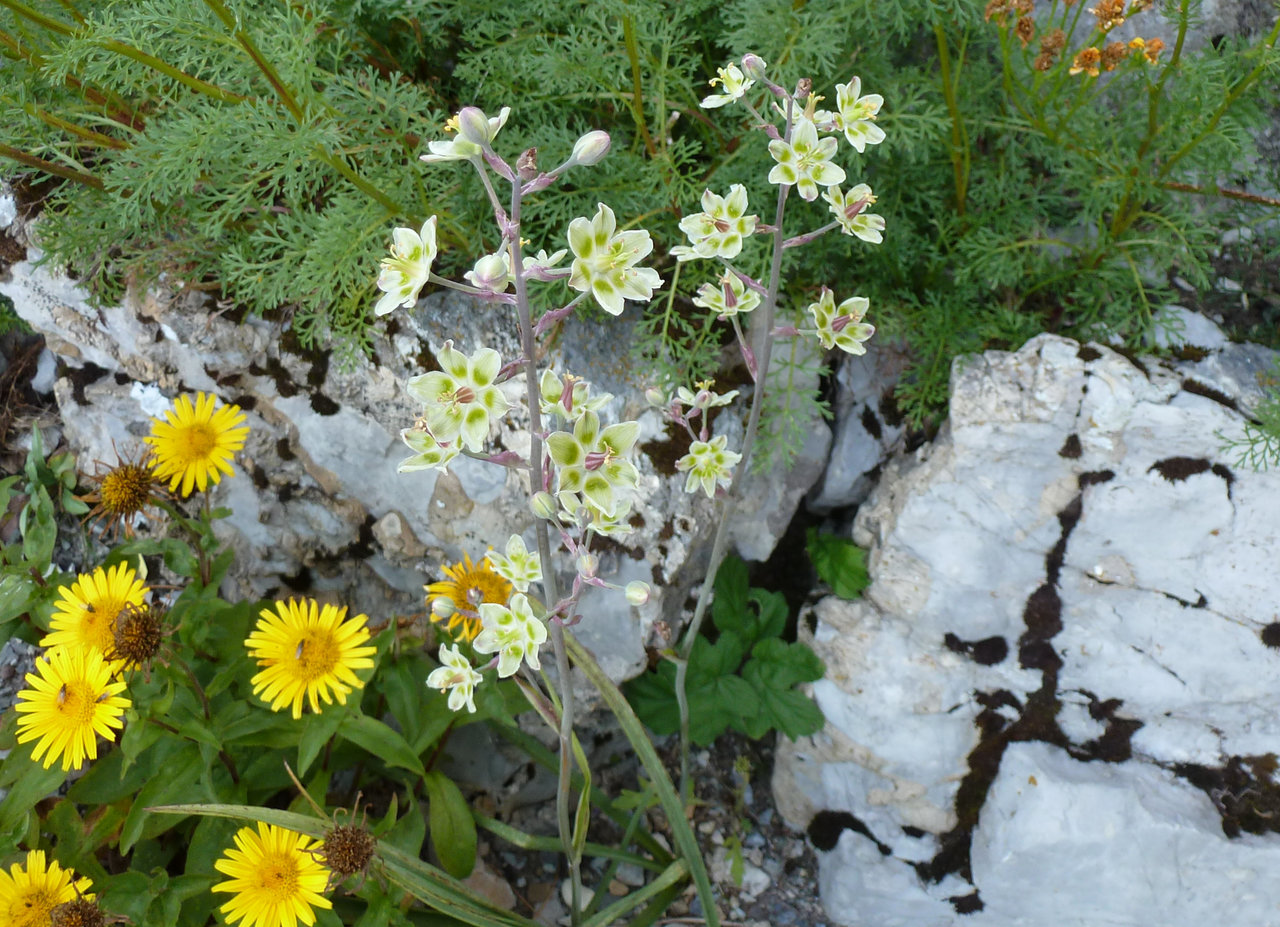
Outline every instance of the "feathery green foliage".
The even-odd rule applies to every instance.
[[[496,0],[314,0],[278,6],[230,0],[81,3],[0,1],[0,44],[14,78],[0,96],[0,153],[70,180],[51,196],[40,236],[51,259],[70,263],[105,298],[116,298],[129,278],[214,287],[255,312],[288,311],[304,340],[351,351],[367,345],[376,266],[392,222],[415,227],[430,213],[441,215],[441,272],[455,276],[494,245],[484,194],[471,172],[428,170],[415,159],[460,104],[520,110],[503,137],[511,146],[539,145],[542,164],[558,163],[582,131],[603,127],[613,136],[613,154],[585,187],[562,185],[530,202],[523,232],[537,247],[556,248],[570,219],[606,200],[624,223],[649,229],[660,247],[682,243],[676,224],[703,191],[743,182],[759,204],[770,159],[763,144],[740,141],[749,116],[739,108],[704,111],[697,104],[715,67],[748,49],[762,56],[784,85],[808,75],[819,93],[856,73],[888,102],[879,120],[888,140],[853,167],[873,187],[888,223],[883,247],[854,250],[832,235],[785,255],[791,298],[810,299],[824,283],[871,298],[871,319],[883,333],[904,339],[913,359],[897,398],[912,422],[921,425],[943,407],[952,358],[964,352],[1015,345],[1040,330],[1137,342],[1149,331],[1172,274],[1203,285],[1220,228],[1251,222],[1276,205],[1239,188],[1235,166],[1247,164],[1278,72],[1274,30],[1254,43],[1230,40],[1190,52],[1174,41],[1148,61],[1135,51],[1099,77],[1069,73],[1076,52],[1110,42],[1083,3],[1043,2],[1024,46],[1011,3],[970,0],[824,0],[782,5],[760,0],[616,0],[575,4],[538,0],[513,8]],[[686,272],[673,299],[651,304],[638,346],[661,378],[690,383],[715,369],[718,348],[687,299],[702,281]],[[1199,10],[1197,0],[1166,0],[1162,7],[1182,35]],[[786,233],[805,232],[813,217],[794,209]],[[743,270],[760,275],[763,248],[742,255]],[[1061,49],[1037,55],[1056,27],[1064,30]],[[1129,12],[1141,35],[1157,12]],[[765,430],[784,435],[796,422],[785,418]],[[783,416],[805,404],[778,398]]]

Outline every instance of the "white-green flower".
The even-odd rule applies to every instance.
[[[501,368],[500,355],[492,349],[482,348],[469,357],[454,349],[448,340],[436,355],[442,369],[411,378],[406,386],[409,394],[423,403],[427,428],[438,443],[451,442],[460,436],[465,447],[474,453],[481,450],[489,432],[490,420],[506,412],[510,404],[494,381]]]
[[[619,501],[614,490],[633,488],[638,480],[638,473],[634,465],[626,459],[639,435],[639,423],[634,421],[622,422],[601,429],[598,414],[588,410],[575,422],[573,432],[555,432],[547,437],[546,445],[557,470],[560,490],[573,493],[579,492],[606,515],[614,516]]]
[[[401,461],[398,467],[398,472],[410,472],[428,469],[437,469],[443,472],[447,470],[448,464],[461,452],[456,442],[440,444],[430,432],[423,427],[417,427],[402,430],[400,434],[402,440],[415,454]]]
[[[701,488],[709,498],[714,498],[717,484],[728,487],[732,479],[732,468],[742,459],[740,454],[727,450],[727,437],[722,435],[714,437],[709,442],[695,441],[691,443],[689,452],[676,463],[677,471],[689,471],[684,491],[691,494]]]
[[[815,121],[836,131],[842,131],[850,145],[861,154],[867,145],[880,144],[885,138],[885,132],[873,123],[883,103],[883,97],[878,94],[861,95],[860,78],[855,76],[848,84],[836,84],[837,96],[837,108],[835,112],[821,111],[814,114]]]
[[[428,142],[429,153],[419,157],[423,162],[438,163],[462,160],[479,161],[483,153],[483,146],[491,143],[510,115],[510,107],[503,107],[497,117],[488,117],[476,107],[466,107],[447,121],[445,128],[458,134],[453,139]]]
[[[522,256],[522,264],[525,274],[541,277],[559,263],[567,253],[567,249],[559,249],[549,255],[544,249],[540,249],[535,256]]]
[[[724,68],[717,69],[717,76],[709,81],[711,86],[720,85],[722,89],[719,93],[709,95],[702,100],[700,106],[704,108],[716,108],[721,107],[740,99],[751,86],[755,83],[754,79],[745,77],[737,65],[731,62]]]
[[[702,212],[684,217],[678,225],[688,237],[692,246],[675,246],[670,251],[679,261],[718,257],[730,259],[741,253],[744,240],[755,232],[758,216],[744,215],[748,204],[747,189],[742,184],[733,184],[727,197],[723,197],[707,189],[701,197]]]
[[[490,551],[487,555],[487,560],[494,571],[507,580],[520,592],[527,592],[531,583],[540,582],[542,578],[540,558],[538,554],[529,552],[521,536],[513,533],[506,544],[505,555]]]
[[[460,654],[457,646],[441,645],[438,656],[441,666],[431,672],[426,679],[426,684],[430,687],[448,692],[448,707],[453,711],[458,711],[465,705],[470,713],[477,711],[474,702],[474,687],[483,680],[482,674],[476,672],[468,660]]]
[[[867,352],[863,345],[875,332],[874,326],[861,322],[869,306],[869,299],[862,297],[850,297],[836,308],[832,291],[824,286],[819,299],[808,307],[815,320],[819,339],[825,349],[837,347],[853,355],[861,355]]]
[[[523,661],[533,670],[540,670],[538,649],[547,639],[547,628],[533,613],[527,598],[523,593],[515,593],[510,600],[509,606],[485,602],[479,606],[483,628],[473,642],[472,647],[477,653],[498,653],[498,677],[505,678],[515,674]]]
[[[727,271],[718,284],[702,284],[692,304],[710,309],[723,319],[742,313],[750,312],[760,305],[761,297],[759,293],[747,287],[737,275]]]
[[[560,508],[558,518],[563,523],[573,525],[586,531],[608,537],[621,537],[631,533],[634,529],[630,522],[631,504],[629,500],[617,501],[613,513],[606,513],[588,499],[571,492],[562,491],[557,493],[556,500]]]
[[[428,281],[432,263],[437,253],[436,231],[437,217],[433,215],[427,219],[419,232],[401,227],[394,229],[390,257],[382,259],[377,287],[384,292],[375,305],[375,314],[381,316],[389,313],[398,307],[411,307],[416,303],[420,290]]]
[[[567,421],[575,421],[588,411],[597,412],[613,399],[613,395],[608,393],[592,395],[588,384],[584,379],[567,373],[564,380],[551,369],[545,368],[541,377],[539,385],[540,397],[540,407],[543,414],[554,415]]]
[[[589,220],[582,216],[571,221],[568,231],[568,241],[575,258],[571,266],[569,286],[581,292],[589,292],[604,309],[615,316],[622,313],[625,299],[648,301],[663,279],[652,268],[638,268],[633,266],[650,254],[653,244],[648,232],[641,230],[617,232],[614,212],[602,202],[595,216]]]
[[[878,244],[883,241],[882,231],[885,227],[885,220],[881,215],[866,213],[866,207],[876,202],[876,198],[867,184],[857,184],[844,194],[838,186],[829,187],[822,197],[830,204],[830,211],[840,224],[843,234],[855,236],[865,241]],[[862,210],[850,215],[861,201],[865,201]]]
[[[846,176],[843,169],[829,161],[839,146],[834,138],[819,139],[815,124],[801,115],[793,127],[790,141],[775,139],[769,143],[769,152],[776,162],[767,178],[771,183],[795,185],[800,196],[808,202],[817,198],[819,186],[827,187],[842,183]]]
[[[719,394],[710,389],[714,384],[714,380],[704,380],[694,384],[698,389],[697,393],[683,386],[677,388],[676,397],[683,406],[704,411],[709,409],[728,405],[738,394],[738,390],[732,390],[724,394]]]

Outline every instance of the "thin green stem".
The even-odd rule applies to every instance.
[[[959,73],[953,74],[948,41],[940,21],[935,21],[933,29],[940,67],[940,77],[943,94],[951,122],[951,143],[950,150],[956,199],[956,214],[961,216],[965,215],[967,194],[967,169],[965,164],[968,146],[967,137],[959,109],[955,85]]]
[[[1241,95],[1257,81],[1267,67],[1267,54],[1274,46],[1280,34],[1280,17],[1262,43],[1261,60],[1252,71],[1233,86],[1216,109],[1203,129],[1181,147],[1162,164],[1157,174],[1160,179],[1166,178],[1173,167],[1215,130],[1220,120]],[[1181,50],[1181,33],[1179,43],[1175,50],[1175,58]]]
[[[528,834],[498,820],[486,816],[477,812],[472,813],[477,825],[509,843],[522,849],[536,851],[557,851],[561,849],[558,837],[546,837]],[[584,853],[588,856],[607,859],[615,862],[630,863],[652,872],[663,872],[663,866],[646,857],[609,846],[589,842],[584,845]]]
[[[520,229],[522,201],[521,184],[518,178],[512,185],[511,204],[507,230],[509,254],[514,271],[517,312],[525,370],[526,399],[530,414],[530,444],[531,491],[535,493],[543,489],[545,474],[543,454],[541,411],[532,314],[522,260]],[[571,891],[570,917],[573,927],[578,927],[581,915],[581,862],[574,851],[570,806],[573,764],[572,743],[574,704],[569,663],[562,624],[554,619],[550,624],[550,633],[560,686],[559,763],[556,806],[559,837],[570,869]],[[559,595],[546,520],[536,519],[535,526],[539,553],[543,567],[543,588],[547,603],[559,602]]]
[[[623,32],[632,83],[630,102],[630,110],[649,157],[654,158],[657,152],[648,128],[644,110],[642,81],[641,76],[638,46],[636,38],[634,16],[624,15],[622,19]]]
[[[88,144],[120,150],[129,149],[129,144],[121,140],[82,126],[48,112],[30,103],[21,103],[21,107],[27,114],[51,127],[59,129],[77,137]],[[17,101],[5,96],[4,101],[13,105],[19,105]]]
[[[7,157],[19,163],[40,171],[69,180],[84,184],[99,190],[103,189],[103,181],[95,175],[73,169],[30,154],[6,144],[0,143],[0,157]]]
[[[779,185],[775,211],[769,281],[765,297],[753,320],[762,341],[756,354],[757,367],[749,417],[741,448],[741,458],[729,489],[719,505],[718,521],[705,576],[691,621],[679,650],[676,666],[675,689],[680,717],[680,793],[686,808],[692,800],[692,783],[689,774],[689,715],[687,693],[688,660],[710,603],[716,573],[727,548],[729,518],[743,492],[750,465],[751,455],[758,430],[774,340],[772,334],[781,279],[781,267],[783,252],[783,218],[790,185]],[[784,138],[791,135],[794,102],[788,98]]]

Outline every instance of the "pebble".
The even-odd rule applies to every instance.
[[[616,878],[627,886],[636,887],[642,887],[645,883],[645,879],[644,870],[637,864],[628,862],[620,865],[616,872]]]
[[[609,894],[616,897],[621,897],[628,894],[628,886],[619,879],[615,878],[610,881],[607,889]]]
[[[567,908],[571,905],[572,891],[572,880],[567,878],[561,882],[560,889],[560,899]],[[583,886],[581,890],[581,905],[585,906],[590,903],[594,896],[595,892],[590,887]]]

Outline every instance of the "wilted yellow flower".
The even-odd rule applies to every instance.
[[[1099,67],[1101,52],[1095,47],[1087,47],[1079,52],[1075,57],[1068,73],[1073,75],[1085,72],[1092,77],[1096,77],[1100,74]]]

